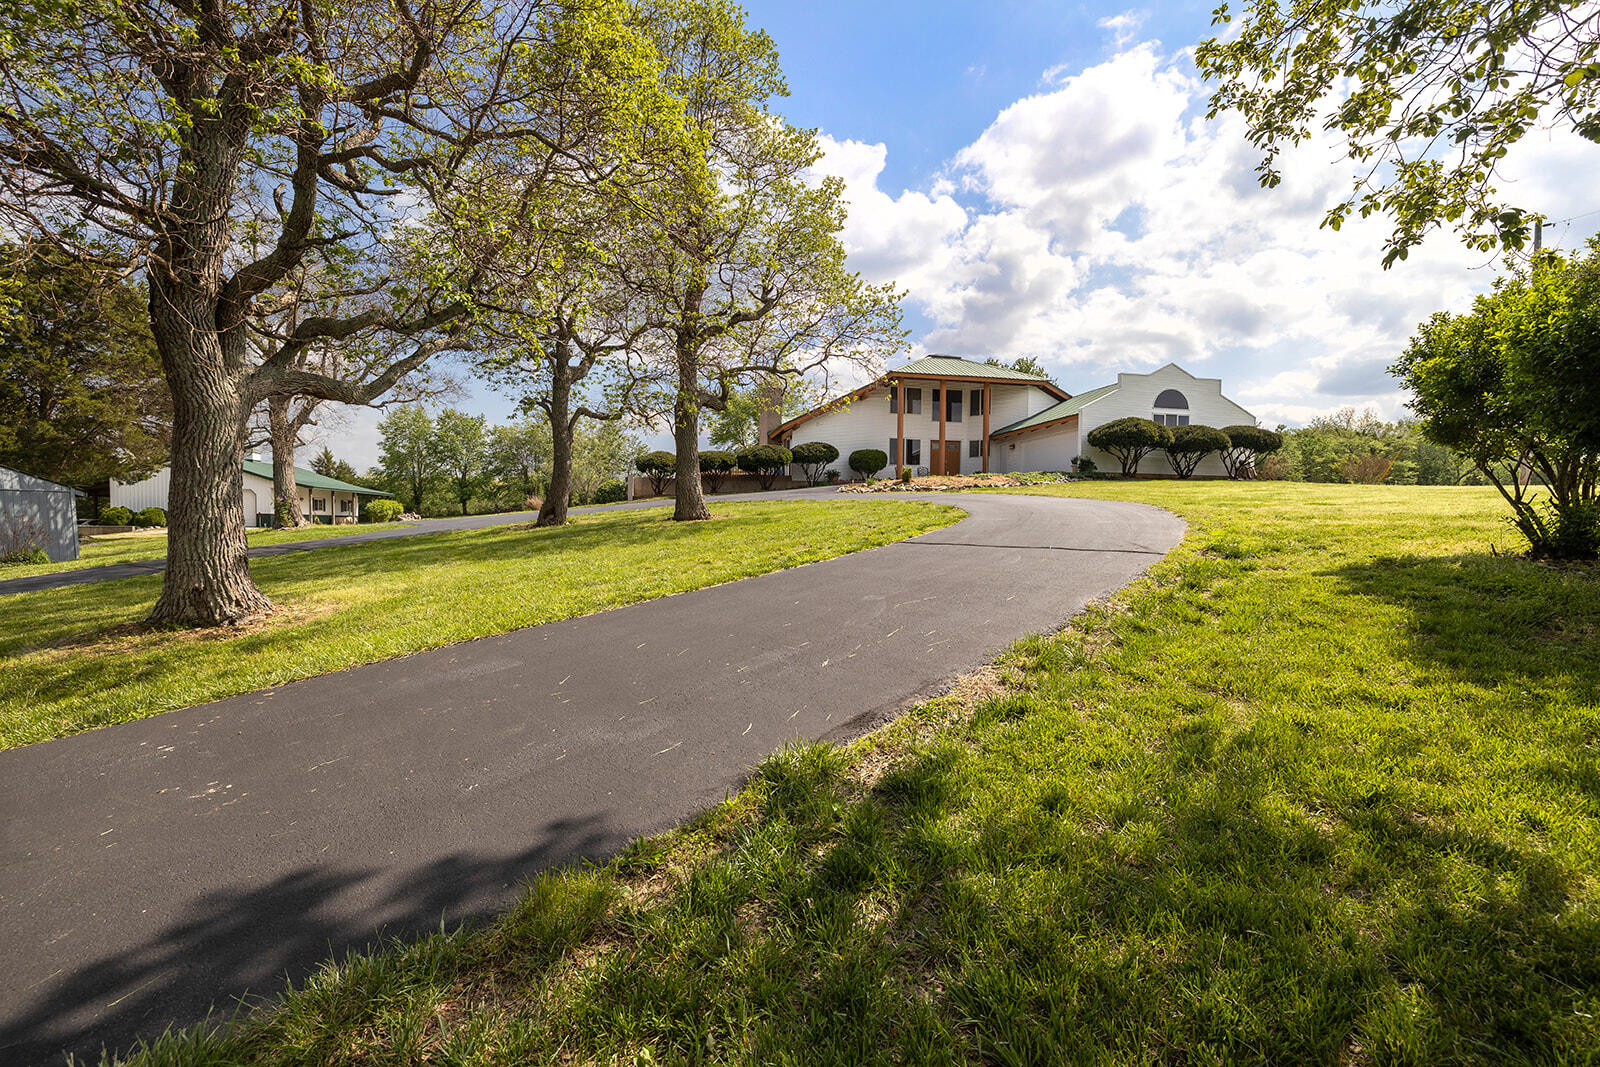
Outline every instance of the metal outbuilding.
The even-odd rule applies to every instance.
[[[81,491],[0,465],[0,544],[9,539],[7,535],[19,528],[30,527],[42,537],[44,550],[52,562],[74,560],[80,557],[76,518],[75,496],[85,495]]]

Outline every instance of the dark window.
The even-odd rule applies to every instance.
[[[975,416],[981,416],[983,413],[983,390],[979,389],[974,389],[969,391],[969,414]]]
[[[324,512],[328,510],[326,498],[313,498],[313,512]]]
[[[906,438],[905,443],[905,455],[902,464],[914,466],[921,463],[920,439]]]
[[[1189,406],[1185,397],[1180,391],[1173,389],[1168,389],[1159,394],[1154,403],[1154,408],[1187,409]]]
[[[939,416],[942,392],[940,388],[934,388],[931,392],[931,399],[930,416],[932,421],[939,422],[940,414]]]
[[[963,391],[958,389],[947,392],[947,421],[958,422],[962,421],[963,405]]]
[[[1190,416],[1186,415],[1180,415],[1178,424],[1186,426],[1190,424]]]
[[[894,437],[890,437],[887,451],[890,466],[897,468],[901,463],[898,447],[898,439]]]
[[[889,407],[890,413],[896,413],[898,410],[898,402],[899,388],[891,386],[889,393]]]
[[[1153,421],[1162,425],[1169,426],[1190,425],[1190,416],[1168,413],[1158,413],[1153,414]]]
[[[918,388],[906,388],[906,400],[907,414],[919,414],[921,410],[922,389]]]
[[[969,458],[981,458],[982,450],[982,440],[974,439],[969,441]]]

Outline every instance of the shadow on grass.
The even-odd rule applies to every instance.
[[[513,855],[485,856],[463,851],[406,872],[378,868],[350,869],[331,864],[304,867],[267,878],[247,888],[190,898],[171,924],[136,946],[97,958],[69,974],[51,977],[7,1007],[0,1031],[0,1061],[19,1064],[61,1063],[64,1051],[95,1063],[102,1048],[125,1049],[140,1038],[153,1039],[170,1025],[185,1027],[212,1014],[214,1023],[230,1017],[237,1004],[276,999],[286,979],[300,982],[328,958],[340,958],[388,937],[413,938],[461,922],[475,923],[502,910],[514,895],[516,884],[554,865],[614,851],[624,841],[602,814],[550,822],[530,847]],[[360,894],[355,907],[339,898],[350,892]],[[116,892],[116,887],[90,887],[86,893]]]

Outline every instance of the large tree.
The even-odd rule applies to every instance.
[[[64,484],[91,486],[111,479],[134,480],[148,476],[166,462],[170,436],[171,406],[140,293],[113,277],[61,256],[19,257],[15,248],[0,249],[0,463]]]
[[[1476,301],[1470,314],[1454,316],[1441,312],[1425,323],[1392,369],[1414,396],[1411,404],[1428,439],[1467,455],[1513,509],[1513,520],[1536,555],[1591,558],[1600,550],[1600,322],[1600,239],[1594,240],[1586,257],[1569,259],[1547,253]],[[1541,486],[1529,487],[1529,471],[1538,473]]]
[[[420,405],[407,405],[393,410],[379,422],[380,452],[378,470],[383,478],[399,488],[411,511],[420,513],[424,493],[441,472],[433,446],[434,421]]]
[[[1529,132],[1563,128],[1600,143],[1600,7],[1586,0],[1507,0],[1489,5],[1475,0],[1350,0],[1248,0],[1238,22],[1226,2],[1216,9],[1214,21],[1228,30],[1198,46],[1195,60],[1206,77],[1220,83],[1211,99],[1211,117],[1232,110],[1245,118],[1250,141],[1264,153],[1258,169],[1263,186],[1276,186],[1282,178],[1277,159],[1284,148],[1312,137],[1316,125],[1342,139],[1357,170],[1351,194],[1329,207],[1323,224],[1336,229],[1353,214],[1387,216],[1393,225],[1383,262],[1387,268],[1440,225],[1450,225],[1478,250],[1524,248],[1539,205],[1511,203],[1493,184],[1500,164]]]
[[[726,0],[689,0],[655,7],[652,22],[668,88],[679,104],[680,135],[673,139],[664,174],[639,201],[642,239],[636,250],[614,263],[615,277],[642,301],[654,352],[669,382],[659,406],[673,427],[677,466],[675,520],[709,519],[699,476],[699,439],[702,410],[722,411],[739,382],[755,377],[796,378],[841,359],[873,367],[904,341],[894,287],[869,285],[847,269],[840,235],[846,217],[842,183],[834,177],[816,181],[812,169],[821,155],[814,132],[797,129],[769,110],[768,101],[787,92],[771,37],[745,27],[741,9]]]
[[[399,195],[434,200],[475,148],[498,139],[540,140],[558,150],[561,129],[540,120],[542,61],[560,37],[551,26],[598,26],[616,14],[601,0],[461,0],[369,0],[193,4],[185,0],[83,0],[68,7],[3,0],[0,15],[6,57],[0,83],[0,212],[11,233],[101,264],[145,272],[151,327],[174,403],[168,564],[152,621],[188,625],[227,624],[271,607],[249,576],[238,482],[242,429],[255,405],[274,394],[312,395],[347,403],[371,403],[440,350],[460,344],[468,307],[456,298],[412,302],[408,290],[350,315],[304,315],[269,359],[252,360],[248,335],[266,297],[320,245],[337,244],[381,256],[408,232]],[[360,382],[333,378],[293,363],[305,347],[349,340],[373,330],[409,338],[413,342]]]
[[[472,416],[451,407],[440,411],[434,420],[433,433],[429,446],[436,467],[441,474],[448,478],[463,515],[468,514],[468,503],[483,486],[487,459],[488,429],[485,416]]]

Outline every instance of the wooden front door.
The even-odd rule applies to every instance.
[[[952,476],[959,475],[961,470],[961,441],[946,441],[942,450],[936,440],[930,444],[931,460],[930,471],[932,475],[945,475]]]

